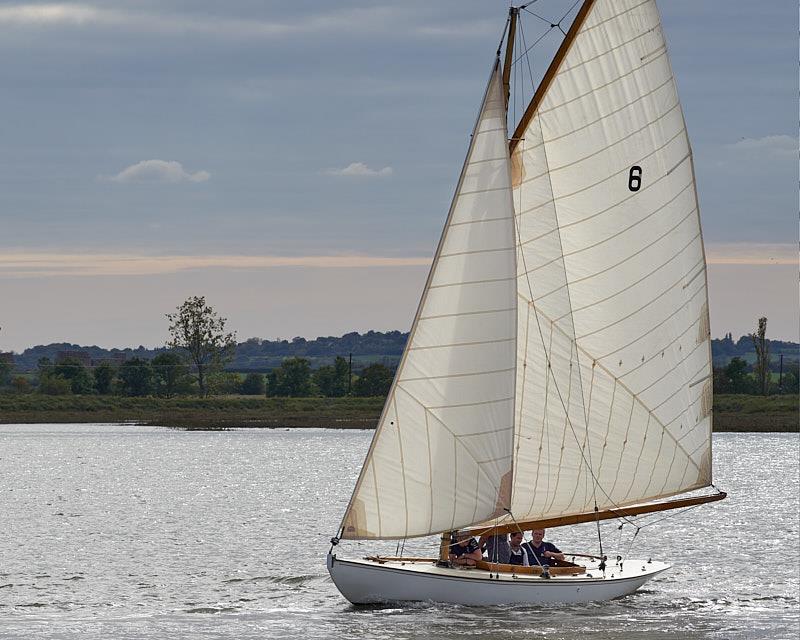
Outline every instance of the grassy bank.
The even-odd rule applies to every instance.
[[[126,422],[194,429],[245,427],[300,427],[375,428],[383,403],[383,398],[266,398],[247,396],[228,396],[203,399],[183,397],[174,399],[103,396],[45,396],[36,394],[18,395],[0,395],[0,423],[47,423]],[[714,410],[715,431],[758,431],[763,432],[798,431],[798,399],[794,396],[769,396],[720,395],[715,397]]]

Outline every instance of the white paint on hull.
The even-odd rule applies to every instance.
[[[399,601],[432,601],[468,605],[579,603],[608,600],[632,593],[656,575],[671,567],[667,563],[627,559],[621,568],[618,564],[609,564],[604,576],[595,563],[586,563],[587,573],[579,576],[561,576],[548,579],[537,576],[513,576],[509,574],[493,574],[478,569],[446,568],[438,567],[433,564],[389,562],[381,564],[366,560],[340,559],[329,553],[326,564],[334,583],[345,598],[354,604],[364,604]]]

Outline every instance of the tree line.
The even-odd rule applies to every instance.
[[[191,297],[167,317],[170,336],[166,344],[167,349],[151,359],[135,357],[118,364],[106,361],[93,366],[86,366],[78,358],[66,357],[54,362],[48,357],[39,358],[34,376],[12,375],[12,365],[0,360],[0,387],[22,393],[38,392],[49,395],[105,395],[174,397],[184,395],[265,395],[269,397],[302,397],[382,396],[387,394],[395,371],[379,363],[372,364],[355,373],[351,371],[350,362],[337,355],[332,365],[324,365],[312,370],[310,360],[300,357],[285,358],[280,365],[268,373],[250,372],[244,375],[226,369],[232,358],[236,345],[235,332],[226,331],[226,319],[218,315],[203,297]]]

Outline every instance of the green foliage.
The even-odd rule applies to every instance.
[[[165,315],[170,323],[169,328],[170,338],[167,343],[168,347],[185,351],[197,370],[200,394],[204,396],[208,394],[206,379],[209,372],[222,369],[233,356],[236,347],[235,332],[225,332],[226,319],[218,316],[211,306],[206,304],[204,297],[195,296],[186,300],[174,313]]]
[[[15,376],[11,381],[10,385],[14,389],[16,393],[23,394],[29,393],[33,390],[29,380],[23,376]]]
[[[39,389],[40,393],[48,395],[68,395],[72,393],[72,386],[70,381],[51,373],[39,378]]]
[[[756,333],[750,334],[756,354],[756,362],[754,366],[754,375],[757,382],[759,391],[763,395],[767,395],[769,391],[769,384],[770,380],[769,369],[769,341],[765,338],[767,323],[767,317],[761,317],[758,322],[758,328]]]
[[[0,387],[8,385],[11,381],[11,375],[13,367],[10,363],[4,361],[0,361]]]
[[[755,383],[748,373],[748,364],[742,359],[734,356],[724,369],[715,369],[714,386],[715,393],[730,394],[742,394],[753,393],[755,390]]]
[[[123,395],[139,397],[148,395],[152,392],[153,382],[153,371],[148,360],[134,358],[123,363],[118,371],[119,389]]]
[[[358,396],[386,396],[391,385],[394,373],[382,364],[376,363],[365,368],[353,386],[353,395]]]
[[[308,360],[303,358],[288,358],[283,361],[280,367],[269,373],[267,377],[267,395],[275,397],[301,397],[311,395],[312,391],[310,365]]]
[[[207,395],[233,395],[238,393],[240,389],[240,379],[238,374],[233,372],[215,371],[209,374],[207,380]]]
[[[350,374],[348,362],[342,356],[337,356],[333,365],[322,366],[312,374],[312,381],[322,395],[326,397],[341,397],[347,394],[349,387],[349,382]]]
[[[252,395],[257,396],[264,395],[266,387],[264,375],[260,373],[249,373],[242,382],[240,388],[241,395]]]
[[[156,395],[168,398],[173,397],[191,385],[191,381],[187,380],[189,376],[189,371],[182,358],[178,353],[172,352],[163,352],[156,356],[151,362],[151,366],[153,370],[154,388]]]
[[[116,369],[109,363],[102,363],[94,368],[94,387],[96,392],[101,395],[108,395],[112,393],[113,389],[113,384],[116,373]]]
[[[79,360],[72,358],[64,358],[53,367],[50,375],[69,381],[72,393],[78,395],[90,394],[94,392],[94,382],[90,373]]]

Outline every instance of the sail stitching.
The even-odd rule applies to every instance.
[[[436,289],[467,285],[484,284],[500,282],[507,282],[515,279],[515,277],[507,277],[503,278],[499,278],[469,281],[457,282],[435,285],[431,285],[428,289]]]
[[[638,393],[641,394],[645,393],[656,384],[660,382],[665,378],[671,374],[680,366],[684,364],[692,357],[699,347],[703,345],[703,343],[699,343],[689,352],[690,353],[686,356],[673,367],[668,369],[663,375],[652,382],[648,386],[641,389]]]
[[[488,253],[505,252],[510,251],[515,249],[517,247],[502,247],[500,248],[482,249],[467,251],[448,253],[450,254],[441,254],[439,258],[444,258],[467,255],[483,254]]]
[[[663,357],[665,351],[682,338],[699,322],[699,318],[691,322],[682,332],[663,347],[656,350],[654,354],[638,364],[637,366],[624,373],[619,375],[620,379],[624,378],[630,374],[647,365],[660,355]]]
[[[487,218],[475,220],[470,220],[459,222],[454,222],[450,224],[450,228],[451,227],[474,224],[493,222],[502,221],[506,221],[509,219],[505,217],[498,218]]]
[[[633,401],[639,404],[649,414],[653,413],[635,393],[606,367],[602,365],[599,358],[595,359],[582,347],[576,343],[576,347],[595,363],[610,377],[617,380],[620,386],[632,397]],[[536,307],[535,302],[529,301],[533,304],[535,313],[540,314],[545,319],[552,322],[548,316]],[[569,336],[560,326],[553,323],[554,327],[569,340]],[[662,423],[654,416],[656,422],[662,429],[666,429],[666,425]],[[681,449],[687,456],[689,455],[682,446]],[[699,469],[696,463],[692,459],[692,464]]]
[[[573,256],[597,247],[616,238],[644,222],[664,209],[681,195],[683,191],[668,202],[654,210],[654,211],[614,234],[592,244],[566,253],[559,257],[539,265],[528,271],[528,273],[532,273],[552,264],[562,258]],[[567,284],[572,285],[597,276],[623,264],[629,260],[637,256],[642,252],[651,247],[673,231],[694,213],[696,208],[693,207],[691,211],[674,226],[633,254],[617,263],[602,270],[574,280],[567,281]],[[542,298],[560,290],[565,285],[563,285],[543,295]],[[539,238],[524,242],[527,244]]]
[[[428,380],[445,379],[456,378],[471,377],[483,375],[488,375],[500,373],[506,373],[515,369],[511,368],[505,368],[503,369],[491,370],[485,371],[449,374],[434,376],[429,376],[413,378],[402,378],[398,381],[401,383],[414,382]]]
[[[654,298],[653,298],[637,309],[617,320],[588,333],[583,334],[576,339],[581,340],[606,330],[630,318],[648,307],[661,298],[669,293],[678,286],[681,285],[686,276],[684,275],[677,281],[662,291]],[[692,271],[702,261],[702,257],[696,264],[692,266]]]
[[[563,139],[595,125],[633,106],[650,97],[657,92],[673,82],[673,78],[671,75],[667,80],[650,91],[644,93],[635,99],[614,110],[602,115],[598,118],[594,120],[553,138],[543,139],[542,143],[533,145],[526,150],[529,152],[534,151],[544,144],[549,144]]]
[[[598,362],[629,347],[654,331],[658,329],[693,302],[694,298],[705,290],[705,285],[699,289],[671,314],[661,322],[636,338],[630,342],[620,347],[597,358]]]
[[[399,455],[400,469],[400,473],[402,477],[403,493],[405,507],[404,511],[405,521],[405,537],[408,537],[408,505],[407,482],[402,440],[400,424],[400,416],[397,410],[397,399],[396,394],[392,399],[394,409],[395,423],[395,428],[397,432]]]
[[[679,393],[687,391],[687,388],[681,386],[669,396],[660,403],[652,408],[653,411],[657,411],[659,409],[665,404],[671,400]],[[707,366],[707,363],[703,363],[703,365],[688,379],[693,379],[705,370]],[[694,402],[689,405],[690,407]],[[702,390],[701,392],[701,398],[702,396]]]
[[[591,91],[579,95],[564,102],[546,109],[538,109],[537,112],[540,115],[548,113],[562,108],[571,103],[582,99],[595,93],[599,90],[610,86],[640,71],[667,54],[664,51],[662,54],[649,60],[625,73],[618,76],[604,84],[593,87]]]
[[[573,167],[578,164],[596,156],[601,153],[614,149],[614,147],[645,131],[649,130],[654,125],[671,114],[674,110],[680,106],[679,103],[676,103],[663,113],[653,120],[648,122],[638,129],[630,132],[624,136],[607,144],[602,148],[587,155],[560,166],[552,168],[548,173],[552,173]],[[665,174],[669,175],[670,171]]]
[[[671,233],[690,217],[693,211],[688,214],[673,227],[657,238],[623,260],[606,268],[583,277],[572,280],[539,296],[538,300],[540,301],[549,296],[560,291],[567,285],[574,285],[599,276],[621,265],[639,255],[657,243]],[[606,241],[604,240],[583,249],[575,251],[564,255],[574,255],[584,250],[590,249]],[[686,249],[700,235],[698,234],[687,243],[678,253]],[[534,272],[544,266],[544,264],[533,269],[530,273]],[[554,260],[546,264],[551,264]]]
[[[467,346],[475,346],[502,343],[513,341],[517,338],[514,337],[501,339],[469,342],[455,343],[439,345],[409,347],[409,350],[414,350],[414,351],[435,349],[444,348],[449,348]]]
[[[638,192],[632,193],[621,200],[612,204],[605,209],[578,220],[571,222],[562,224],[559,228],[563,229],[577,225],[607,213],[619,207],[639,194],[656,186],[658,184],[667,177],[666,173],[641,188]],[[521,215],[530,213],[545,206],[554,204],[554,199],[552,198],[539,205],[530,208],[517,215]],[[551,230],[531,239],[525,241],[525,245],[555,232],[557,228]],[[685,188],[691,186],[693,182],[690,181]]]
[[[589,304],[573,309],[573,318],[575,313],[588,309],[608,301],[630,290],[648,278],[652,276],[661,270],[667,265],[675,260],[699,238],[699,232],[677,253],[661,264],[643,276],[638,280],[608,296],[600,300],[595,301]],[[555,321],[558,322],[565,316],[557,317]]]
[[[648,27],[642,32],[628,40],[620,43],[610,48],[606,49],[600,53],[590,58],[583,59],[578,63],[572,66],[559,68],[558,77],[580,68],[586,65],[627,46],[649,35],[658,29],[659,23],[654,26]],[[647,55],[643,57],[649,57]]]
[[[443,318],[475,315],[497,313],[501,313],[511,311],[516,311],[516,308],[504,308],[500,309],[494,309],[447,314],[442,314],[427,316],[420,316],[420,320],[438,319]]]

